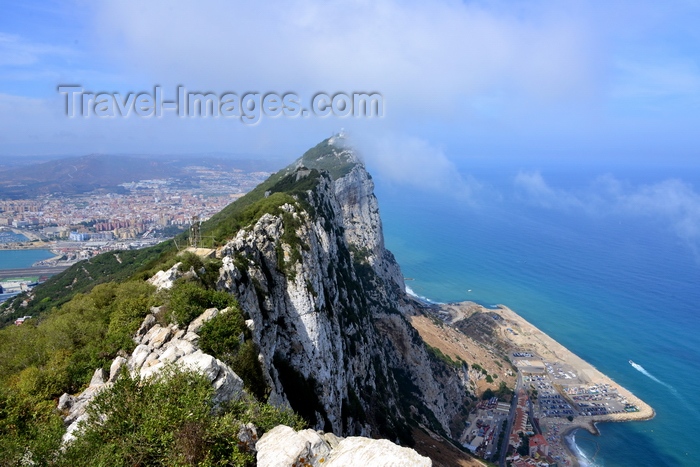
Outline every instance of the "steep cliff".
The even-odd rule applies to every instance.
[[[447,365],[432,354],[405,318],[413,305],[405,293],[401,272],[392,254],[385,249],[378,203],[373,191],[373,183],[363,164],[342,137],[333,137],[321,143],[266,183],[264,194],[241,215],[229,221],[242,227],[217,251],[223,262],[218,287],[235,295],[242,309],[254,322],[253,338],[260,348],[259,358],[269,389],[269,401],[275,404],[288,404],[316,428],[342,435],[380,436],[411,443],[411,427],[421,425],[450,437],[457,437],[468,395],[461,370]],[[227,219],[217,218],[219,225]]]
[[[42,316],[22,326],[3,329],[0,348],[0,448],[7,465],[194,465],[198,463],[248,465],[254,462],[257,437],[281,424],[289,426],[268,436],[257,453],[264,460],[266,450],[287,439],[287,446],[301,446],[300,457],[306,457],[306,440],[313,438],[315,453],[337,466],[389,459],[413,458],[415,453],[386,444],[397,441],[431,456],[447,444],[434,433],[457,439],[464,429],[465,409],[470,401],[463,367],[425,344],[407,319],[418,305],[405,293],[402,274],[392,254],[385,249],[377,199],[373,192],[373,183],[362,162],[339,136],[322,142],[296,161],[201,225],[201,240],[215,243],[217,259],[178,251],[184,236],[138,252],[105,253],[75,266],[22,299]],[[325,435],[306,431],[300,416]],[[371,443],[357,436],[389,439]]]

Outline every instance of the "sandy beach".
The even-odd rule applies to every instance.
[[[564,402],[570,405],[571,421],[567,414],[553,412],[535,403],[534,415],[549,445],[551,455],[565,466],[579,466],[579,460],[570,444],[576,430],[583,429],[595,435],[600,435],[595,423],[610,422],[643,421],[653,418],[656,413],[649,405],[533,325],[505,305],[499,305],[495,308],[487,308],[473,302],[430,304],[418,300],[423,313],[411,316],[411,322],[426,342],[453,358],[460,358],[468,362],[477,362],[491,374],[500,375],[491,385],[480,379],[473,387],[480,392],[503,381],[511,387],[515,385],[515,373],[506,369],[511,366],[523,374],[524,387],[535,393],[535,387],[543,393],[559,394]],[[598,410],[606,413],[589,414]]]
[[[630,391],[617,383],[590,364],[579,357],[506,306],[500,305],[496,308],[487,308],[477,305],[480,312],[497,314],[504,319],[500,324],[502,340],[514,350],[521,351],[527,350],[540,357],[547,362],[558,362],[572,368],[576,372],[581,383],[591,385],[608,385],[616,390],[618,394],[632,406],[636,406],[639,411],[586,416],[577,415],[572,422],[565,418],[546,417],[539,420],[544,432],[553,434],[558,442],[553,444],[552,449],[565,449],[571,461],[571,465],[579,465],[576,458],[565,438],[579,429],[584,429],[595,435],[600,435],[595,423],[608,422],[619,422],[648,420],[655,416],[654,410]],[[468,302],[459,305],[469,310],[474,310],[474,303]]]

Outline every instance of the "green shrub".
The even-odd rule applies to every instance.
[[[199,345],[203,352],[213,355],[222,360],[229,360],[237,355],[242,341],[245,335],[247,329],[244,318],[238,307],[231,307],[228,312],[219,314],[201,327]]]
[[[181,263],[177,269],[181,272],[186,272],[192,269],[198,273],[200,269],[204,267],[204,264],[201,258],[197,255],[189,251],[187,251],[179,255],[178,259]]]
[[[119,295],[113,302],[107,334],[108,350],[111,355],[121,349],[131,353],[135,345],[132,337],[149,312],[151,307],[157,304],[153,296],[155,288],[148,283],[132,281],[120,284],[118,288]]]
[[[208,380],[201,374],[170,367],[157,376],[144,380],[125,374],[120,377],[112,388],[97,395],[88,409],[89,417],[74,441],[59,458],[57,464],[64,466],[112,466],[157,465],[252,466],[255,462],[253,454],[245,451],[240,447],[236,436],[242,424],[253,423],[258,429],[259,435],[277,425],[284,424],[300,430],[305,427],[303,421],[291,411],[278,409],[251,399],[234,400],[215,411],[211,401],[213,390]]]
[[[453,360],[450,356],[443,353],[439,348],[431,346],[425,342],[426,349],[429,351],[429,355],[431,355],[436,359],[445,363],[449,366],[458,369],[462,367],[462,360],[458,358],[457,360]]]
[[[145,283],[127,282],[97,285],[89,294],[78,294],[43,320],[32,320],[19,327],[0,329],[0,386],[17,393],[39,406],[45,401],[52,401],[64,392],[73,393],[79,392],[89,381],[96,368],[107,366],[120,349],[131,350],[134,345],[131,337],[153,302],[153,287]],[[0,424],[4,415],[0,411]]]
[[[172,290],[170,300],[170,309],[171,317],[178,325],[183,326],[187,325],[194,319],[207,309],[214,307],[219,309],[223,309],[236,304],[235,298],[226,292],[209,289],[205,289],[200,283],[180,280],[176,282]]]
[[[261,401],[266,400],[269,391],[264,378],[261,365],[257,358],[259,350],[251,339],[250,332],[246,326],[244,318],[239,308],[235,306],[230,308],[228,312],[221,313],[204,325],[200,331],[199,345],[202,350],[225,362],[244,381],[245,387]]]
[[[193,372],[184,372],[172,367],[153,378],[141,380],[137,377],[131,377],[127,371],[119,378],[111,389],[99,393],[88,408],[89,419],[82,427],[77,439],[70,444],[61,459],[60,465],[80,466],[183,465],[183,457],[191,461],[190,466],[203,461],[206,452],[204,434],[212,417],[212,386],[204,376]],[[184,446],[184,436],[192,436],[188,451],[176,451],[176,445]]]
[[[56,453],[60,446],[61,438],[65,430],[62,419],[55,411],[55,403],[51,401],[41,401],[24,393],[0,387],[0,466],[29,465],[26,461],[30,459],[36,465],[49,465],[54,461]]]

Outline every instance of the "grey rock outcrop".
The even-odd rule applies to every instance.
[[[412,449],[399,446],[387,440],[379,440],[361,437],[339,438],[332,434],[327,434],[309,429],[296,432],[290,427],[280,425],[265,433],[257,444],[257,467],[286,467],[300,465],[316,467],[328,466],[335,467],[354,467],[358,466],[371,467],[432,467],[431,460],[418,454]]]
[[[177,263],[168,270],[162,270],[157,272],[152,278],[148,279],[148,282],[153,285],[159,290],[164,289],[169,289],[173,287],[174,282],[180,275],[179,271],[178,269],[181,263]]]
[[[68,429],[63,437],[64,443],[72,441],[81,422],[87,419],[87,408],[90,402],[101,390],[111,387],[122,371],[130,371],[132,375],[138,375],[142,378],[148,378],[157,374],[169,365],[173,364],[202,373],[210,380],[215,390],[213,402],[217,404],[240,398],[244,394],[243,381],[225,363],[201,351],[196,344],[199,336],[190,329],[199,330],[204,323],[218,314],[219,310],[214,308],[207,310],[190,325],[187,332],[179,329],[177,325],[162,326],[156,323],[155,317],[151,314],[147,315],[134,338],[137,345],[129,358],[118,356],[113,361],[108,375],[101,369],[96,370],[87,389],[77,396],[65,394],[59,399],[58,410],[65,413],[64,422]]]
[[[79,396],[72,396],[64,393],[59,400],[58,411],[67,412],[64,418],[64,423],[67,428],[66,432],[62,437],[64,443],[72,441],[75,437],[75,432],[78,428],[80,423],[87,419],[87,415],[86,410],[91,400],[101,391],[107,388],[111,387],[112,383],[105,380],[104,370],[100,368],[96,370],[92,378],[88,387]]]

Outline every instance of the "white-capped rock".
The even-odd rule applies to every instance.
[[[202,326],[207,322],[219,314],[219,310],[216,308],[209,308],[203,312],[200,316],[196,318],[191,322],[187,328],[187,332],[198,333],[200,332]]]
[[[164,271],[158,271],[152,278],[148,279],[148,282],[153,285],[159,290],[164,289],[169,289],[173,287],[174,282],[181,274],[178,269],[181,263],[179,262],[173,266],[169,269]]]
[[[265,433],[256,444],[257,454],[257,467],[287,467],[295,465],[309,465],[315,467],[323,465],[331,451],[329,444],[314,430],[308,429],[297,432],[288,426],[280,425]]]
[[[256,445],[258,467],[284,467],[300,465],[319,467],[432,467],[432,461],[428,458],[420,455],[412,449],[399,446],[388,440],[359,437],[339,438],[331,433],[326,434],[309,429],[298,432],[287,426],[279,425],[263,435]]]

